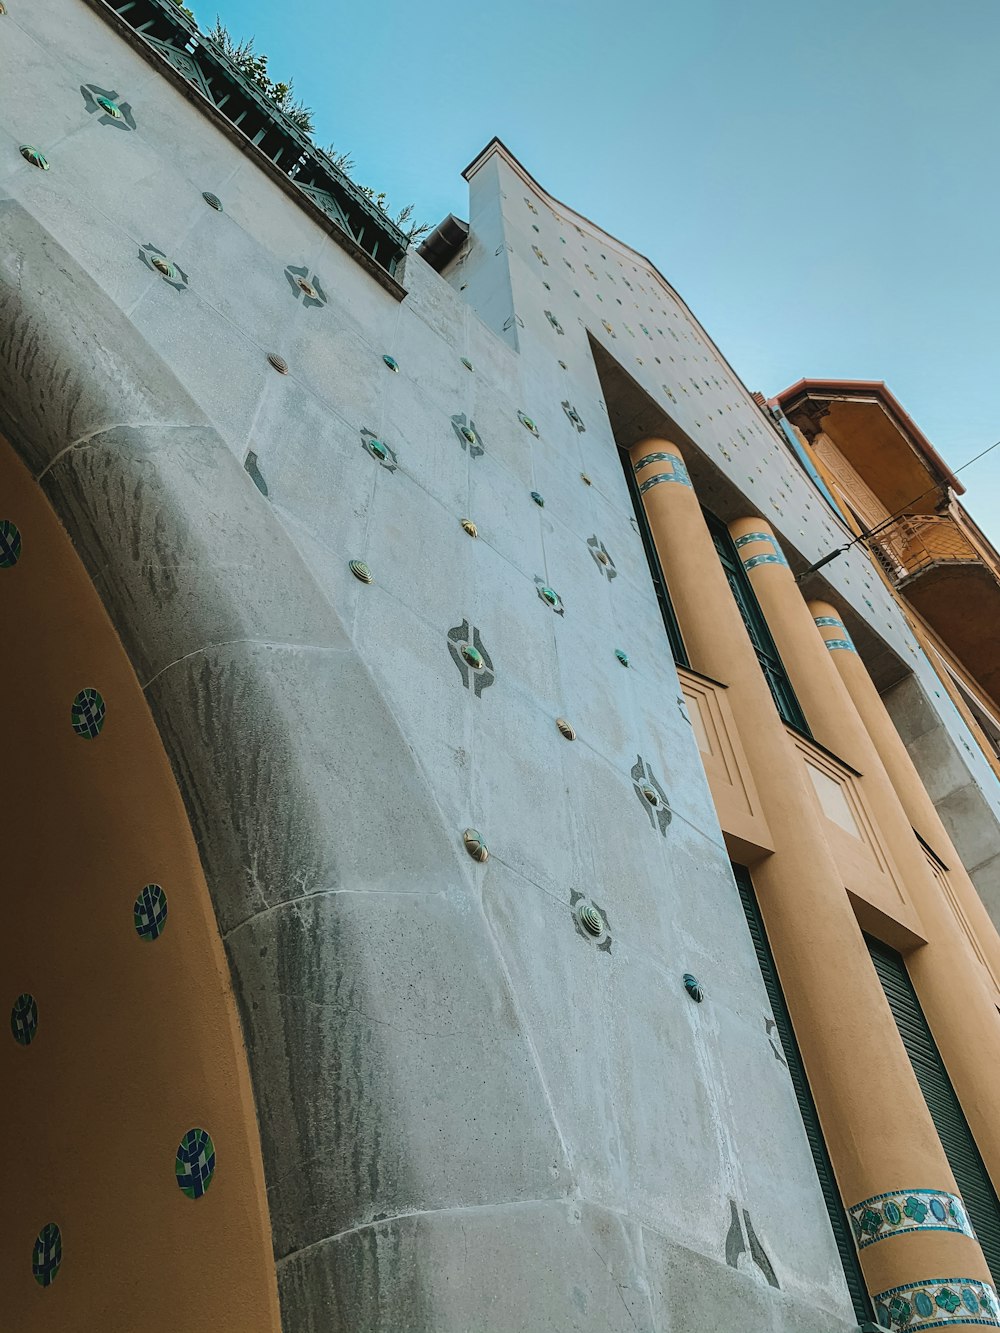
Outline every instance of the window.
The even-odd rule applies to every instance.
[[[776,1031],[783,1051],[840,1257],[855,1314],[861,1325],[873,1318],[873,1310],[861,1270],[855,1245],[838,1188],[776,968],[749,873],[745,868],[733,865],[733,871],[772,1011]]]
[[[618,450],[625,474],[639,532],[642,539],[652,580],[659,604],[667,636],[675,663],[685,667],[690,665],[679,624],[671,602],[663,572],[628,453],[622,450]]]
[[[726,526],[707,511],[703,511],[718,554],[764,675],[780,715],[784,721],[801,733],[811,738],[809,728],[774,643],[733,540]]]
[[[866,936],[868,948],[900,1034],[985,1258],[996,1283],[1000,1284],[1000,1204],[913,987],[903,958],[890,948]]]

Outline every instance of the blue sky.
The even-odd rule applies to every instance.
[[[217,13],[236,36],[255,36],[276,78],[294,77],[297,93],[315,112],[317,142],[352,151],[356,180],[385,190],[394,206],[413,201],[420,219],[435,223],[448,211],[467,216],[467,192],[459,173],[495,133],[547,190],[653,260],[695,313],[750,388],[771,395],[803,376],[884,379],[953,468],[1000,438],[1000,120],[996,106],[1000,49],[1000,5],[990,0],[701,0],[616,0],[508,0],[494,5],[392,0],[340,8],[316,1],[193,0],[198,20],[207,29]],[[1000,448],[964,475],[970,512],[1000,546],[1000,454]]]

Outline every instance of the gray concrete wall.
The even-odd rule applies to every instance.
[[[558,429],[558,401],[568,397],[602,447],[602,458],[611,458],[612,434],[588,342],[593,338],[630,374],[639,388],[746,499],[746,513],[761,513],[778,533],[785,551],[808,566],[854,537],[820,498],[769,417],[761,410],[680,297],[643,257],[548,195],[503,154],[487,156],[470,177],[472,234],[466,251],[447,274],[488,324],[520,348],[522,362],[531,367],[529,412],[540,420],[556,406],[549,428]],[[962,771],[947,792],[965,789],[961,799],[940,791],[941,779],[917,749],[913,756],[965,863],[971,868],[1000,855],[1000,784],[863,548],[856,546],[823,568],[825,586],[815,591],[845,607],[864,624],[881,659],[892,653],[898,664],[896,678],[911,672],[909,691],[933,715],[947,742],[950,763]],[[996,861],[983,887],[995,921],[1000,922],[1000,883]]]
[[[466,290],[409,257],[399,304],[80,0],[10,1],[0,45],[0,390],[3,423],[73,535],[130,654],[168,748],[201,849],[239,1000],[260,1118],[282,1304],[287,1333],[640,1329],[677,1333],[800,1333],[853,1328],[845,1285],[787,1073],[767,1038],[770,1013],[679,689],[573,291],[561,260],[586,242],[524,206],[522,185],[501,162],[475,177]],[[726,383],[714,414],[687,406],[690,433],[745,432],[733,473],[751,495],[767,471],[811,551],[837,535],[719,360],[698,376]],[[87,114],[80,84],[114,88],[132,106],[137,129],[124,132]],[[450,631],[478,630],[494,679],[478,692],[450,650]],[[631,776],[640,759],[670,798],[670,822],[652,817]],[[610,929],[597,944],[576,928],[582,898],[602,907]],[[286,265],[304,267],[328,299],[308,307],[286,278]],[[894,609],[870,586],[873,619],[909,650]],[[544,224],[550,293],[531,270],[533,223]],[[776,1287],[743,1244],[743,1209],[768,1257]],[[153,245],[183,271],[178,289],[147,265]],[[481,830],[492,856],[478,865],[461,845],[466,826]],[[28,141],[48,155],[51,171],[36,171],[17,152]],[[615,560],[611,582],[587,545],[596,535]],[[390,446],[389,469],[364,448],[367,430]],[[681,984],[688,970],[703,982],[706,1002],[694,1005]],[[538,597],[539,582],[557,589],[564,615]],[[475,424],[476,449],[453,429],[460,417]],[[347,566],[367,561],[375,582],[360,584]],[[555,728],[561,715],[578,729],[570,743]],[[268,366],[269,351],[287,359],[287,377]],[[266,496],[243,466],[251,450]],[[697,328],[698,356],[716,355]]]

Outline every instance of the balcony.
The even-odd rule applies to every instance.
[[[906,515],[869,538],[869,547],[899,593],[925,620],[994,702],[1000,701],[1000,575],[952,517],[933,515]]]
[[[902,589],[908,581],[942,563],[981,564],[981,558],[976,548],[951,518],[933,515],[908,515],[897,520],[870,540],[872,551],[897,587]]]

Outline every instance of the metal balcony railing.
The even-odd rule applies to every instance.
[[[981,555],[950,517],[935,515],[907,515],[896,520],[869,538],[870,549],[894,582],[898,584],[935,564],[950,562],[981,562]]]
[[[91,6],[131,38],[135,33],[150,54],[163,60],[186,81],[191,90],[245,139],[244,150],[255,150],[333,222],[348,240],[347,248],[365,255],[390,277],[408,248],[405,234],[335,164],[238,69],[216,45],[207,39],[173,0],[88,0]]]

